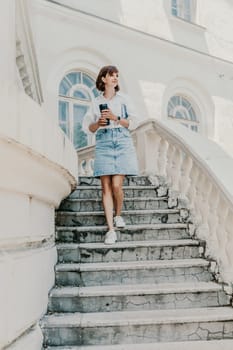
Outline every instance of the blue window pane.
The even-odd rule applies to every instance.
[[[83,84],[89,86],[87,87],[91,88],[95,85],[95,81],[89,76],[87,74],[83,73]]]
[[[76,104],[72,107],[74,107],[74,123],[75,123],[79,122],[82,123],[83,119],[89,108],[89,106],[85,105],[78,105]]]
[[[68,125],[66,124],[60,124],[60,126],[64,133],[67,135],[69,134]]]
[[[184,19],[189,20],[191,20],[191,5],[190,0],[184,0]]]
[[[68,102],[59,101],[59,121],[64,122],[66,122],[68,118]]]
[[[180,97],[178,96],[173,96],[171,99],[171,101],[173,104],[175,106],[180,104]]]
[[[92,91],[95,97],[97,97],[101,94],[100,93],[97,88],[94,88]]]
[[[83,130],[82,129],[82,123],[83,119],[87,112],[90,106],[74,105],[74,120],[73,125],[74,123],[73,138],[73,142],[76,149],[79,148],[87,146],[87,136]]]
[[[194,125],[192,125],[191,127],[191,131],[192,130],[196,132],[198,132],[198,127]]]
[[[68,135],[69,135],[69,124],[68,107],[69,107],[68,102],[59,101],[59,124],[63,131]]]
[[[68,95],[69,89],[70,91],[71,86],[70,82],[66,80],[68,79],[64,78],[60,84],[59,89],[59,94],[62,95]]]
[[[187,109],[191,107],[190,102],[189,104],[189,100],[188,102],[187,100],[183,98],[182,100],[182,104],[186,109],[187,107]]]
[[[87,91],[79,89],[75,91],[74,90],[73,96],[77,98],[82,100],[91,101],[91,98]]]
[[[197,119],[195,111],[194,111],[192,107],[189,111],[190,117],[192,121],[197,121]]]
[[[72,84],[73,85],[82,83],[81,82],[81,72],[75,72],[73,73],[69,73],[67,76],[67,77]]]
[[[171,4],[172,10],[172,15],[177,16],[178,15],[177,10],[177,1],[176,0],[172,0]]]
[[[177,117],[175,118],[182,119],[183,119],[183,116],[181,112],[179,111],[177,111],[175,116]]]

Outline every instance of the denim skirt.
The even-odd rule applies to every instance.
[[[96,134],[95,160],[94,163],[94,176],[99,177],[105,175],[114,175],[118,174],[125,175],[138,175],[138,166],[136,154],[132,139],[130,133],[128,129],[123,127],[118,128],[111,128],[99,129]]]

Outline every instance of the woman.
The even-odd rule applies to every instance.
[[[128,129],[132,124],[135,115],[132,106],[127,97],[119,92],[118,75],[118,69],[114,66],[104,66],[99,73],[96,82],[97,89],[101,91],[101,95],[94,100],[93,107],[93,112],[92,116],[85,119],[83,128],[96,134],[96,146],[95,150],[94,177],[100,177],[102,189],[102,200],[108,227],[108,231],[105,237],[105,244],[114,244],[117,240],[117,236],[114,227],[125,227],[125,223],[121,215],[124,196],[122,186],[125,175],[138,175],[138,169],[136,156],[131,136]],[[113,220],[113,207],[115,210],[115,216]]]

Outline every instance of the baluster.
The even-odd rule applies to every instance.
[[[93,159],[89,159],[88,161],[87,159],[86,166],[86,175],[89,176],[93,176],[93,170],[92,165]]]
[[[216,211],[216,214],[218,218],[218,223],[215,234],[215,239],[213,239],[213,234],[211,237],[212,248],[215,253],[218,257],[218,260],[221,259],[220,265],[225,264],[227,264],[227,258],[225,257],[226,251],[227,237],[227,233],[225,223],[229,210],[229,205],[226,201],[221,195],[221,198],[218,190],[218,195],[220,198],[218,204]]]
[[[195,207],[196,213],[201,217],[202,217],[201,213],[203,208],[202,209],[203,203],[203,196],[205,193],[204,182],[205,184],[205,175],[201,172],[199,172],[199,175],[196,182],[196,192]]]
[[[79,176],[85,176],[86,175],[85,168],[86,161],[84,160],[83,159],[80,163],[79,168]]]
[[[173,164],[172,177],[172,186],[175,191],[178,191],[179,189],[179,179],[181,175],[181,167],[183,158],[183,154],[181,150],[178,148],[177,148],[174,154]]]
[[[167,157],[168,142],[164,139],[162,139],[159,145],[158,154],[158,167],[159,175],[164,176],[166,177],[166,173]]]
[[[145,150],[147,150],[148,151],[144,153],[145,163],[146,175],[155,175],[157,172],[158,166],[157,168],[156,159],[157,159],[160,140],[160,136],[156,135],[155,137],[155,133],[154,130],[146,130],[145,133]]]
[[[231,208],[229,211],[228,209],[228,214],[225,221],[226,241],[225,248],[226,264],[227,264],[225,268],[224,268],[227,281],[230,281],[232,284],[233,268],[233,237],[232,233],[233,223],[233,211]],[[229,205],[230,207],[230,202]]]
[[[175,151],[175,146],[170,143],[169,143],[167,151],[167,164],[166,168],[167,180],[170,187],[172,184],[172,175],[173,159]]]
[[[217,243],[218,246],[218,241],[217,236],[218,232],[217,231],[219,224],[218,209],[220,197],[219,198],[219,193],[213,183],[212,186],[209,196],[209,213],[208,218],[209,236],[209,240],[208,238],[207,243],[208,251],[209,251],[211,245],[215,247]],[[217,255],[216,249],[214,252],[214,256],[216,259]],[[211,244],[212,240],[213,244]]]
[[[154,159],[153,157],[152,162],[156,165],[154,166],[155,170],[155,174],[159,174],[159,151],[161,139],[160,135],[156,132],[156,134],[155,135],[155,131],[152,136],[153,138],[153,143]],[[150,150],[149,151],[150,153]]]
[[[213,185],[210,181],[206,176],[204,176],[203,183],[202,202],[202,209],[201,214],[202,218],[202,222],[208,226],[208,230],[209,229],[208,220],[208,218],[210,214],[210,197]]]
[[[193,162],[192,172],[191,170],[190,177],[190,187],[187,194],[190,204],[190,209],[193,209],[194,207],[195,200],[196,194],[196,183],[198,179],[199,173],[199,169]]]
[[[189,190],[191,184],[191,180],[190,175],[192,169],[193,163],[192,159],[186,154],[182,164],[181,170],[181,174],[180,179],[179,186],[181,197],[182,198],[186,198],[188,190]]]
[[[209,200],[212,188],[212,184],[207,177],[203,174],[201,175],[197,196],[196,199],[196,203],[198,206],[198,214],[197,214],[200,218],[201,223],[198,229],[198,231],[199,237],[204,238],[202,239],[208,240],[210,237],[208,221],[208,218],[210,214],[210,204]]]

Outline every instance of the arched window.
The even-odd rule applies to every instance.
[[[192,22],[195,20],[195,13],[196,1],[194,0],[171,0],[171,11],[173,16],[179,17],[187,21]]]
[[[90,107],[92,100],[99,95],[99,93],[95,85],[95,80],[91,76],[86,73],[79,71],[75,72],[72,72],[66,75],[62,80],[59,87],[59,125],[72,141],[76,149],[87,146],[88,142],[87,136],[82,130],[82,122],[84,117],[88,111]]]
[[[177,95],[173,95],[168,102],[167,111],[168,118],[171,118],[175,120],[194,131],[199,132],[199,122],[196,113],[193,106],[192,105],[185,97]]]

